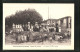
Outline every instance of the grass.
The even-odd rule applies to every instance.
[[[45,40],[43,42],[40,42],[41,41],[41,38],[39,39],[39,36],[42,36],[44,38],[44,34],[47,34],[47,36],[49,37],[49,36],[52,36],[54,34],[57,34],[53,32],[21,32],[20,34],[15,34],[15,35],[10,34],[5,37],[6,44],[19,44],[22,45],[23,44],[24,45],[24,44],[27,44],[27,45],[29,44],[29,45],[35,45],[36,44],[36,45],[42,45],[43,44],[43,45],[46,45],[46,44],[49,45],[49,44],[52,44],[55,45],[58,44],[61,45],[64,44],[65,45],[65,44],[70,44],[71,41],[70,41],[71,39],[64,39],[62,41],[58,41],[58,40],[57,41],[53,39],[51,42],[49,39]],[[31,36],[30,38],[33,38],[33,37],[38,40],[33,42],[32,41],[18,42],[16,41],[17,36],[16,35],[19,35],[20,36],[21,34],[27,35],[30,34]],[[39,40],[38,39],[39,39]]]

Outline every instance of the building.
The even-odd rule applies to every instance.
[[[54,31],[59,32],[64,32],[71,31],[71,17],[70,16],[66,16],[68,17],[64,17],[59,19],[49,19],[42,22],[41,25],[46,28],[47,26],[47,30],[52,31],[56,32]]]
[[[64,32],[71,31],[71,18],[72,17],[68,16],[66,17],[65,17],[58,19],[57,24],[59,25],[57,26],[61,28],[61,32]]]
[[[13,24],[13,32],[19,32],[24,31],[21,24]]]
[[[57,19],[49,19],[44,21],[40,24],[44,27],[47,28],[47,29],[49,32],[56,31],[56,25]]]

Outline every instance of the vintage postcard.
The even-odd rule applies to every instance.
[[[74,50],[74,3],[3,3],[3,50]]]

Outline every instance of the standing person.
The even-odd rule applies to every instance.
[[[27,31],[27,42],[30,41],[30,32],[31,34],[30,30],[28,33]]]
[[[71,35],[70,31],[68,31],[68,36],[67,34],[68,38],[68,40],[71,36]]]
[[[44,39],[46,42],[47,38],[47,34],[44,34]]]
[[[42,27],[40,24],[39,29],[39,33]]]
[[[23,34],[23,42],[26,42],[27,37],[25,36],[27,35]]]
[[[21,42],[23,42],[24,38],[22,34],[21,37]]]
[[[31,28],[30,31],[33,31],[33,26],[31,24]]]
[[[66,39],[67,37],[68,39],[68,33],[66,32],[64,34]]]
[[[29,41],[29,33],[27,36],[27,41]]]
[[[56,32],[59,32],[58,22],[57,24],[56,22]]]
[[[61,27],[59,27],[59,32],[61,32]]]
[[[53,39],[51,35],[49,38],[50,43],[51,42],[52,42]]]
[[[28,31],[30,31],[30,26],[31,26],[29,21],[28,24]]]
[[[16,39],[16,42],[20,41],[19,40],[19,34],[16,32],[15,31],[16,37],[15,35]]]

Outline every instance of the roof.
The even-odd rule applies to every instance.
[[[67,17],[59,18],[60,19],[71,18],[71,16],[65,16]]]
[[[48,21],[49,20],[56,21],[67,18],[71,18],[71,16],[65,16],[67,17],[63,17],[58,19],[48,19],[43,21],[42,23],[44,23]]]
[[[57,21],[59,19],[48,19],[46,20],[44,20],[43,23],[48,21],[48,20]]]

